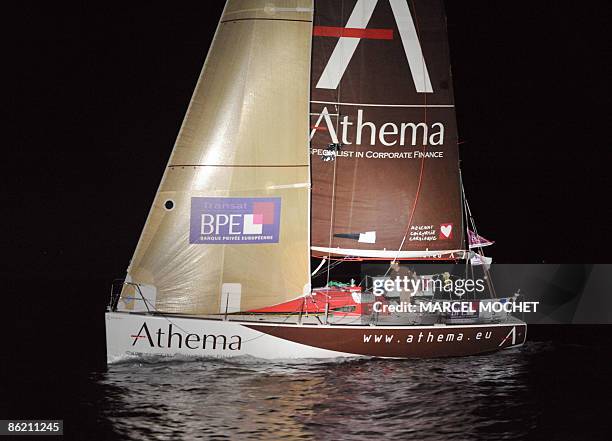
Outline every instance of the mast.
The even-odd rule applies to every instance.
[[[309,82],[312,22],[312,1],[229,0],[226,5],[159,188],[128,270],[127,280],[156,292],[156,309],[161,312],[200,314],[245,311],[289,300],[310,291],[309,231],[310,171],[308,149]],[[124,293],[134,288],[130,285],[124,288]]]

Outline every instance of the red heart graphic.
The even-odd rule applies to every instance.
[[[448,223],[446,224],[440,224],[440,231],[439,238],[442,239],[450,239],[452,236],[453,223]]]

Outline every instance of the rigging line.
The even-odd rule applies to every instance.
[[[332,269],[336,267],[337,265],[338,267],[339,261],[335,261],[329,265],[329,268]],[[328,260],[326,257],[325,260]]]
[[[482,260],[483,271],[486,277],[487,284],[489,287],[491,298],[496,298],[497,296],[495,289],[490,271],[487,269],[485,261],[485,256],[481,246],[477,250],[478,254],[481,256]],[[474,234],[478,237],[478,231],[468,202],[465,196],[465,191],[463,187],[464,200],[466,207],[467,215],[469,215],[469,222],[471,225]],[[468,256],[471,258],[469,255],[470,250],[468,244]]]
[[[333,269],[345,261],[347,259],[342,259],[338,260],[334,260],[334,262],[329,266],[330,270]],[[323,273],[313,276],[316,278],[323,274]]]
[[[469,206],[465,192],[465,188],[464,188],[461,170],[460,169],[462,200],[462,209],[463,211],[462,222],[465,222],[465,232],[466,234],[470,227],[470,215],[471,217]],[[472,252],[469,245],[469,232],[467,235],[467,247],[465,261],[465,276],[467,280],[469,276],[474,280],[474,265],[471,264],[471,260],[472,258],[470,253]],[[489,288],[489,294],[491,298],[491,285],[487,280]],[[473,298],[476,299],[476,294],[474,291]]]
[[[329,284],[330,278],[330,268],[331,254],[333,231],[333,224],[335,204],[335,192],[336,178],[337,162],[338,158],[336,155],[332,163],[334,163],[333,167],[332,190],[331,200],[330,219],[329,236],[328,245],[329,249],[327,259],[328,262],[327,267],[327,284]]]
[[[396,262],[402,249],[406,239],[413,220],[420,193],[423,177],[425,157],[422,157],[421,161],[418,184],[413,204],[408,222],[406,230],[399,248],[397,254],[393,259],[392,264]],[[423,152],[425,152],[425,146],[423,146]]]
[[[330,220],[329,236],[328,245],[330,249],[328,252],[328,269],[329,267],[329,262],[331,259],[331,252],[333,236],[333,229],[335,205],[335,197],[336,177],[338,156],[335,154],[333,161],[334,165],[333,166],[332,189],[331,199]],[[334,154],[336,153],[334,150]],[[328,276],[329,279],[329,273]]]
[[[425,160],[425,155],[422,156],[420,165],[419,178],[415,198],[413,204],[406,229],[396,256],[393,259],[392,263],[396,262],[403,247],[413,220],[419,198],[423,179]],[[424,123],[427,124],[427,95],[425,92],[424,97]],[[418,20],[413,0],[411,2],[414,12],[417,35],[419,31]],[[422,152],[425,153],[426,149],[426,145],[423,143]],[[385,275],[389,274],[390,266]],[[423,58],[423,64],[424,62],[424,56]]]
[[[161,311],[158,310],[155,305],[145,300],[145,306],[148,302],[157,314],[158,314],[181,331],[186,334],[189,334],[189,332],[185,330],[180,326],[176,323],[169,319],[167,315],[166,315]],[[124,283],[130,285],[135,285],[140,293],[140,285],[137,283],[133,283],[129,282],[131,283]],[[148,310],[147,306],[148,314],[152,313]],[[144,295],[143,298],[144,300]]]
[[[467,201],[465,195],[465,191],[463,183],[462,172],[459,168],[459,173],[461,189],[461,197],[462,205],[461,203],[462,215],[462,230],[462,234],[466,234],[467,230],[469,226],[468,214],[466,206]],[[469,234],[467,234],[467,255],[465,259],[465,278],[468,279],[468,274],[470,270],[470,259],[469,250],[470,252],[469,243]],[[465,241],[464,244],[465,247]],[[475,293],[474,296],[475,299]]]
[[[467,211],[465,207],[465,193],[463,183],[462,172],[460,164],[460,161],[458,161],[459,171],[460,194],[461,204],[461,244],[465,247],[467,241],[468,247],[467,247],[469,251],[469,239],[467,233],[468,224],[467,217]]]
[[[333,168],[332,191],[331,203],[329,236],[328,245],[329,250],[327,258],[328,262],[327,269],[327,279],[326,286],[329,285],[331,267],[330,267],[333,232],[333,226],[335,202],[336,171],[337,169],[338,156],[336,155],[333,159],[334,164]],[[339,125],[340,107],[335,104],[336,112],[336,125],[335,129],[337,130]],[[337,88],[337,101],[340,102],[341,90],[341,82]],[[344,20],[344,0],[341,0],[341,19]],[[327,311],[326,313],[325,319],[327,323]]]
[[[145,307],[148,304],[152,307],[157,314],[166,320],[177,328],[185,334],[189,334],[189,332],[184,329],[174,321],[170,320],[169,316],[158,310],[155,305],[149,302],[142,294],[140,289],[140,285],[136,283],[125,283],[123,284],[135,285],[139,292],[140,292],[144,302],[145,302]],[[269,335],[258,331],[261,335],[243,341],[243,343],[253,341],[264,336]],[[291,313],[288,313],[284,320],[275,323],[283,324],[286,323],[289,318]],[[298,310],[294,310],[294,314],[298,312]],[[150,310],[148,310],[148,314],[151,314]],[[223,321],[233,321],[227,319]]]
[[[174,321],[170,320],[169,316],[158,310],[155,305],[151,303],[147,300],[145,300],[145,306],[148,302],[157,314],[158,314],[185,334],[189,334],[189,332],[184,329]],[[260,333],[262,334],[251,339],[244,340],[245,343],[251,341],[255,340],[268,334],[264,333]],[[289,317],[288,315],[283,321],[278,323],[285,323]],[[140,288],[139,284],[134,284],[137,288],[140,293]],[[144,295],[142,299],[145,299]],[[150,311],[147,312],[150,314]]]

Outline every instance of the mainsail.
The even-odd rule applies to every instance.
[[[461,258],[465,249],[458,159],[457,134],[445,17],[442,0],[373,0],[337,1],[315,0],[311,84],[312,248],[313,255],[356,256],[366,258]]]
[[[122,296],[134,295],[134,286],[156,292],[155,308],[159,311],[197,314],[242,311],[274,304],[294,298],[309,290],[310,273],[309,250],[310,241],[309,208],[310,173],[308,147],[309,84],[312,24],[312,0],[252,0],[248,1],[229,1],[226,6],[155,199],[128,270],[128,282]]]

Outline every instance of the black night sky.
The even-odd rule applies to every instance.
[[[11,280],[45,279],[58,284],[95,284],[96,293],[105,291],[111,280],[124,275],[185,112],[221,12],[223,2],[208,2],[197,5],[163,5],[125,4],[120,7],[82,5],[72,9],[30,7],[15,14],[25,22],[16,22],[11,51],[16,57],[10,130],[16,135],[13,145],[5,147],[8,183],[2,189],[6,217],[14,222],[6,229],[4,275]],[[608,134],[609,47],[606,29],[608,16],[601,1],[579,7],[573,2],[534,2],[446,1],[463,173],[467,194],[481,234],[497,241],[490,251],[497,263],[595,263],[609,261],[612,210],[607,193],[612,184],[609,170],[612,154]]]
[[[18,111],[15,145],[7,147],[10,180],[2,189],[5,211],[14,221],[3,238],[11,251],[2,270],[9,278],[43,276],[59,280],[122,277],[129,261],[182,120],[221,11],[222,2],[205,2],[198,5],[149,5],[128,3],[118,7],[82,5],[73,9],[32,7],[21,14],[26,26],[19,26],[12,49],[17,57],[14,102]],[[463,172],[467,193],[481,233],[497,241],[491,252],[497,262],[605,262],[610,243],[612,210],[607,192],[612,185],[609,169],[612,158],[607,125],[609,90],[607,15],[602,2],[578,5],[574,2],[531,2],[447,1],[447,13]]]

